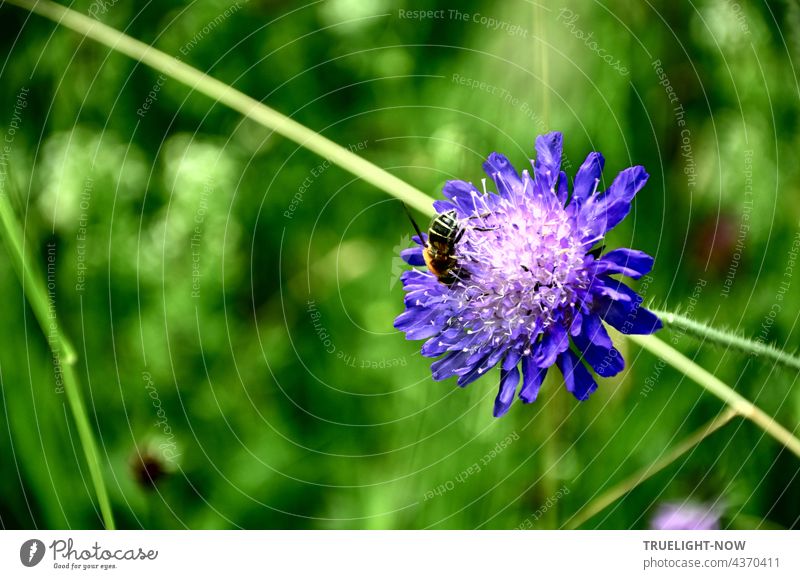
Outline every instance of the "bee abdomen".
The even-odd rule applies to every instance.
[[[458,228],[458,223],[454,215],[449,212],[438,215],[433,221],[429,229],[429,242],[434,243],[441,243],[448,244],[452,242]]]

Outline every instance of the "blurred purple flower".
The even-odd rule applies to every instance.
[[[719,529],[719,521],[721,513],[717,507],[688,501],[681,502],[664,503],[658,508],[651,522],[651,528],[655,530],[714,530]]]
[[[516,393],[525,404],[535,400],[547,370],[555,364],[563,375],[566,389],[582,402],[598,387],[586,363],[601,377],[614,376],[625,367],[621,354],[615,349],[602,321],[627,334],[651,334],[663,326],[655,315],[641,306],[642,297],[612,275],[617,274],[637,279],[651,271],[653,258],[634,249],[617,249],[600,256],[602,248],[594,249],[609,231],[628,215],[633,198],[649,178],[641,165],[623,170],[606,191],[598,191],[605,158],[598,152],[590,153],[575,175],[571,197],[567,175],[561,170],[562,134],[555,132],[537,137],[533,177],[526,169],[520,176],[505,156],[493,152],[483,166],[498,191],[481,193],[471,182],[449,180],[442,190],[447,199],[433,202],[438,214],[454,210],[463,235],[455,245],[456,270],[453,284],[442,283],[430,271],[413,269],[402,274],[406,309],[394,322],[409,340],[427,339],[420,351],[425,357],[440,357],[431,367],[435,381],[457,376],[458,385],[464,387],[500,363],[500,385],[493,412],[497,418],[508,411]],[[428,239],[413,237],[418,246],[401,252],[404,259],[413,266],[425,265],[423,250]]]

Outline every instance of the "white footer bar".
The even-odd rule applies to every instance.
[[[207,576],[225,574],[232,579],[239,576],[345,578],[470,578],[573,576],[655,577],[766,577],[800,577],[800,534],[796,531],[722,531],[700,532],[604,531],[144,531],[4,531],[0,533],[0,577],[76,577],[143,578],[172,576],[176,573],[195,572]]]

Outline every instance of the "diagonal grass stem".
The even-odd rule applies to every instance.
[[[800,458],[800,441],[794,434],[778,423],[774,419],[708,371],[698,365],[681,353],[653,335],[629,335],[628,338],[660,358],[673,367],[723,401],[738,414],[754,423]]]
[[[565,524],[566,529],[576,529],[635,488],[677,460],[706,438],[718,430],[733,419],[737,414],[735,410],[729,407],[724,412],[678,444],[658,460],[633,474],[607,491],[571,517]]]
[[[48,0],[6,0],[10,4],[16,5],[47,18],[148,66],[227,106],[243,115],[306,148],[420,211],[432,216],[431,198],[401,179],[305,126],[207,74],[157,49],[87,16]]]

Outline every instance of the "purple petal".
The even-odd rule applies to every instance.
[[[613,343],[599,317],[595,315],[586,315],[583,319],[583,334],[587,336],[593,343],[600,347],[609,348],[613,347]]]
[[[433,337],[427,341],[423,345],[421,349],[421,355],[428,357],[437,357],[449,350],[457,350],[464,349],[458,346],[462,342],[463,332],[460,328],[449,327],[443,331],[437,336]]]
[[[445,197],[446,197],[452,201],[459,203],[470,202],[472,192],[477,192],[477,190],[472,183],[461,180],[449,180],[444,184],[442,191]]]
[[[468,358],[463,368],[457,374],[463,375],[475,368],[482,374],[495,366],[506,353],[509,344],[505,343],[494,349],[490,348],[470,348],[471,354]]]
[[[630,211],[630,202],[620,201],[614,202],[598,201],[588,206],[581,212],[580,223],[584,225],[586,232],[585,239],[595,240],[604,236],[625,218]]]
[[[422,288],[411,291],[407,291],[404,298],[404,303],[407,308],[422,307],[440,307],[441,301],[441,297],[437,294],[435,294],[426,288]]]
[[[609,324],[624,334],[652,334],[662,328],[662,322],[656,315],[641,306],[643,298],[623,283],[618,282],[617,291],[628,296],[630,301],[611,300],[605,297],[600,297],[600,307],[597,313]]]
[[[583,359],[590,365],[599,376],[604,377],[610,377],[615,375],[624,369],[624,360],[619,351],[612,347],[608,348],[594,344],[588,336],[583,334],[574,337],[573,341],[583,355]]]
[[[496,418],[503,416],[509,409],[512,403],[516,389],[519,383],[520,375],[519,369],[515,366],[508,370],[501,370],[501,377],[499,389],[495,402],[493,415]]]
[[[551,366],[555,363],[557,356],[568,348],[569,344],[568,334],[564,328],[558,324],[554,324],[548,332],[543,335],[541,342],[538,343],[534,349],[533,359],[537,366],[543,368],[547,368]]]
[[[621,248],[609,252],[596,261],[592,268],[594,273],[619,274],[625,275],[634,279],[638,279],[651,271],[654,261],[652,257],[642,251],[625,248]]]
[[[426,357],[435,358],[445,353],[448,349],[448,344],[442,341],[439,336],[434,336],[424,343],[421,349],[421,354]]]
[[[473,184],[465,181],[447,181],[442,189],[443,194],[451,201],[433,201],[433,206],[436,211],[440,213],[447,207],[444,203],[449,203],[450,210],[455,207],[459,218],[463,219],[471,215],[475,212],[475,200],[484,196],[479,193]]]
[[[562,170],[559,175],[557,184],[556,189],[556,196],[561,205],[566,205],[569,193],[569,183],[567,174]]]
[[[410,265],[415,266],[421,266],[425,265],[425,261],[423,257],[423,251],[422,247],[414,247],[405,249],[400,252],[400,257]]]
[[[597,296],[601,296],[613,300],[627,302],[631,301],[631,295],[618,290],[619,281],[604,275],[595,275],[591,281],[589,292]]]
[[[499,347],[492,350],[488,356],[483,361],[479,363],[479,370],[482,374],[486,372],[497,364],[506,352],[509,344],[504,344]]]
[[[446,311],[443,312],[440,308],[413,307],[407,309],[396,318],[394,322],[394,327],[399,330],[405,331],[407,340],[426,339],[441,332],[449,317]]]
[[[422,288],[439,289],[435,286],[439,285],[435,277],[427,271],[423,271],[414,269],[404,271],[399,278],[403,284],[404,289],[410,291]]]
[[[486,195],[480,194],[473,184],[468,182],[457,180],[451,180],[446,182],[443,188],[443,194],[450,199],[452,203],[457,209],[459,217],[463,218],[493,210],[495,203],[501,198],[492,194]]]
[[[589,198],[597,189],[599,185],[604,165],[604,158],[599,152],[592,152],[587,157],[579,169],[574,180],[573,191],[573,200],[578,200],[583,201]]]
[[[534,163],[534,173],[536,181],[541,184],[543,189],[553,189],[560,172],[563,143],[563,135],[559,132],[552,132],[547,134],[538,136],[535,143],[536,155],[536,159]]]
[[[468,372],[463,374],[458,377],[457,384],[460,387],[465,387],[479,378],[485,374],[480,370],[480,366],[479,364],[474,367]]]
[[[519,393],[519,398],[525,403],[532,403],[536,399],[542,383],[548,369],[538,367],[534,362],[532,356],[524,356],[522,360],[523,385]]]
[[[720,514],[719,509],[713,506],[686,501],[682,503],[666,503],[660,506],[652,520],[651,527],[656,530],[714,530],[719,529],[719,522]]]
[[[626,169],[619,173],[612,183],[608,190],[603,195],[604,199],[609,198],[615,201],[620,200],[630,203],[638,192],[644,187],[649,177],[649,175],[642,166],[635,166]]]
[[[440,381],[455,375],[457,371],[461,370],[470,353],[459,351],[457,352],[450,352],[440,359],[433,362],[431,366],[433,380]]]
[[[580,225],[587,229],[587,238],[592,238],[604,234],[612,229],[628,215],[631,202],[636,193],[645,185],[649,176],[642,166],[636,166],[622,171],[607,190],[601,195],[597,195],[590,197],[583,207],[580,214]]]
[[[660,319],[654,314],[643,307],[633,305],[623,302],[612,302],[606,304],[601,314],[604,320],[623,334],[652,334],[661,329],[663,325]]]
[[[416,340],[427,339],[440,333],[447,318],[447,316],[440,316],[439,318],[432,320],[428,323],[418,325],[405,331],[407,340]]]
[[[415,307],[404,310],[394,321],[394,327],[399,330],[404,331],[420,323],[426,323],[429,319],[433,319],[436,315],[436,310],[422,307]]]
[[[581,332],[583,325],[583,315],[579,312],[577,312],[571,324],[570,323],[570,328],[569,332],[572,336],[576,335]]]
[[[507,198],[511,198],[514,192],[522,189],[522,182],[517,172],[509,160],[501,154],[494,152],[489,156],[487,160],[483,165],[483,169],[487,174],[496,184],[498,194]]]
[[[558,358],[556,363],[563,375],[566,389],[570,392],[580,401],[585,401],[597,389],[597,385],[591,374],[571,350],[565,350]]]
[[[503,347],[499,349],[483,348],[469,358],[467,362],[472,364],[464,371],[459,371],[458,385],[462,387],[467,385],[485,374],[489,369],[495,365],[505,352],[507,348]]]
[[[502,369],[507,371],[511,369],[512,367],[516,367],[520,360],[521,355],[518,351],[514,350],[510,350],[503,361]]]

